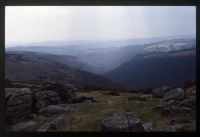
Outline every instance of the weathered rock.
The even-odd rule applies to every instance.
[[[86,100],[82,103],[92,103],[92,101],[90,100]]]
[[[169,114],[183,113],[187,113],[191,112],[191,109],[186,107],[180,107],[176,105],[171,105],[173,106],[163,107],[163,113],[164,115]]]
[[[50,82],[52,83],[45,84],[40,90],[52,91],[56,91],[58,93],[61,100],[61,102],[65,103],[69,101],[67,100],[69,100],[75,97],[76,96],[75,92],[78,90],[71,84],[67,84],[62,82]]]
[[[167,114],[182,113],[187,113],[191,111],[191,109],[187,107],[190,107],[196,104],[196,95],[194,96],[185,96],[183,89],[179,88],[175,88],[177,89],[173,89],[167,92],[164,96],[162,100],[163,114]]]
[[[69,122],[71,120],[63,114],[53,120],[51,123],[52,127],[56,129],[58,129],[64,126],[67,121]]]
[[[41,114],[45,114],[47,116],[54,114],[62,113],[73,110],[71,107],[72,106],[66,105],[61,105],[63,104],[59,105],[50,105],[46,107],[39,110],[40,115]]]
[[[86,101],[87,100],[91,101],[92,102],[97,102],[94,98],[94,97],[87,95],[81,95],[74,97],[71,101],[71,103],[81,103]]]
[[[24,117],[28,117],[32,112],[32,94],[29,88],[21,88],[19,89],[15,89],[8,97],[7,95],[6,108],[6,116],[8,119],[8,121],[13,122],[18,119]]]
[[[28,132],[32,131],[36,128],[37,124],[36,122],[32,121],[28,121],[26,122],[22,122],[15,125],[11,127],[11,130],[17,132],[21,131],[24,132]]]
[[[49,122],[47,122],[40,127],[39,128],[37,131],[40,132],[47,132],[51,127],[51,123]]]
[[[23,104],[25,102],[30,102],[30,101],[32,97],[32,96],[31,92],[29,88],[22,88],[20,89],[16,89],[11,93],[7,96],[8,100],[6,105],[9,107],[14,106],[21,104]]]
[[[128,97],[128,101],[132,101],[136,100],[141,101],[147,101],[152,99],[152,95],[144,95],[140,96],[136,96]]]
[[[49,105],[55,105],[60,103],[60,98],[58,94],[59,93],[57,93],[53,91],[39,91],[41,92],[37,92],[34,94],[35,106],[36,111],[39,112],[37,111],[43,108],[48,106]]]
[[[183,89],[179,88],[174,88],[176,89],[172,89],[165,94],[162,100],[164,101],[162,102],[170,101],[168,100],[173,100],[174,99],[175,100],[179,98],[183,98],[184,93]]]
[[[5,96],[6,104],[7,102],[12,95],[12,92],[6,92],[5,90]]]
[[[166,92],[171,88],[167,86],[163,86],[165,87],[158,88],[153,90],[152,92],[153,96],[158,97],[163,97]]]
[[[185,106],[190,107],[196,104],[196,95],[194,96],[190,96],[183,100],[179,102],[178,106]]]
[[[45,132],[51,129],[59,129],[63,127],[68,122],[70,122],[70,118],[69,118],[65,115],[63,114],[57,117],[53,120],[51,122],[47,122],[40,127],[37,131],[41,132]]]
[[[170,100],[167,102],[162,102],[162,106],[165,107],[171,106],[176,104],[176,101],[174,100]]]
[[[125,131],[140,132],[144,132],[144,128],[142,124],[143,124],[141,120],[133,114],[132,113],[124,112],[115,112],[117,113],[113,113],[109,116],[104,119],[101,123],[101,130],[104,131]]]
[[[144,130],[146,132],[151,132],[153,128],[153,122],[151,122],[143,124]]]

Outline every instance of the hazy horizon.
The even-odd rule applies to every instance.
[[[195,6],[6,6],[6,22],[5,24],[6,48],[10,42],[11,43],[37,42],[54,41],[107,41],[128,39],[132,39],[153,38],[175,36],[192,35],[196,36],[196,15]]]

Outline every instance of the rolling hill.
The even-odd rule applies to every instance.
[[[61,57],[55,58],[53,58],[57,56],[53,56],[47,55],[46,54],[27,52],[6,52],[5,61],[5,79],[8,79],[15,82],[19,82],[32,83],[39,84],[44,83],[50,81],[60,81],[69,82],[74,84],[78,86],[119,86],[119,85],[113,82],[102,76],[82,70],[75,68],[65,64],[65,63],[58,62],[56,61]]]
[[[10,47],[6,48],[6,51],[23,51],[36,52],[53,54],[63,56],[61,57],[52,57],[58,61],[63,61],[60,63],[65,63],[68,65],[75,65],[75,67],[81,69],[99,74],[103,74],[112,70],[124,63],[130,60],[137,55],[148,52],[166,52],[183,49],[187,49],[196,46],[195,38],[178,38],[174,37],[172,38],[165,38],[154,40],[145,39],[133,40],[127,40],[108,42],[92,42],[88,41],[71,43],[67,42],[58,42],[36,43],[31,43],[23,45],[18,44],[14,47]],[[68,55],[78,57],[78,59],[71,59],[77,61],[66,61],[66,55],[68,59]],[[78,63],[76,66],[76,62]],[[81,63],[81,68],[80,66]]]
[[[137,56],[133,58],[129,61],[125,63],[113,70],[105,74],[108,78],[112,80],[120,83],[126,86],[131,87],[139,88],[146,87],[156,88],[157,87],[166,85],[171,86],[177,86],[181,85],[184,81],[191,79],[195,79],[196,77],[196,49],[187,49],[183,50],[174,51],[166,52],[148,52]]]
[[[25,59],[25,57],[34,58],[41,58],[45,59],[59,63],[65,64],[75,68],[90,72],[95,73],[97,74],[102,72],[102,68],[99,66],[95,64],[89,62],[85,60],[75,56],[65,55],[59,55],[44,53],[37,52],[23,51],[8,51],[7,53],[21,54],[20,55],[20,56],[24,56]]]

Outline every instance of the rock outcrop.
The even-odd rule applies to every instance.
[[[69,111],[73,111],[74,110],[71,106],[64,104],[61,104],[57,105],[48,105],[48,106],[41,109],[39,111],[40,114],[45,114],[43,115],[49,116],[53,114],[63,113]]]
[[[71,103],[82,103],[88,101],[93,102],[97,102],[94,98],[94,97],[87,95],[81,95],[74,97],[71,101]]]
[[[87,100],[91,102],[98,102],[92,97],[87,95],[77,96],[75,92],[78,90],[71,84],[67,84],[60,82],[52,82],[47,84],[46,84],[41,88],[35,89],[31,91],[29,88],[19,88],[15,89],[11,92],[6,93],[5,97],[6,99],[6,114],[7,122],[10,123],[16,123],[19,119],[24,118],[30,118],[34,114],[43,114],[48,115],[66,112],[67,111],[73,110],[70,106],[65,104],[76,103],[81,103]]]
[[[6,115],[8,122],[13,122],[18,119],[21,119],[23,117],[28,117],[32,112],[32,94],[29,88],[22,88],[20,89],[16,89],[6,97]]]
[[[155,123],[152,122],[147,123],[143,124],[144,130],[146,132],[151,132],[153,129],[153,124]]]
[[[153,90],[152,93],[154,97],[163,97],[166,92],[169,91],[170,87],[166,86],[162,86],[164,87],[158,88]]]
[[[172,89],[167,92],[164,96],[162,100],[162,105],[164,113],[165,114],[171,114],[179,112],[178,113],[184,112],[183,113],[191,112],[190,111],[191,109],[190,108],[194,105],[196,104],[196,95],[192,96],[186,96],[183,89],[179,88],[174,88],[176,89]]]
[[[117,113],[113,113],[109,116],[104,119],[101,123],[101,131],[116,131],[121,132],[119,131],[138,132],[144,132],[144,129],[142,121],[136,116],[134,114],[126,112],[115,112]]]
[[[72,84],[68,84],[61,82],[52,82],[44,85],[43,86],[41,89],[38,90],[48,91],[52,91],[57,92],[60,98],[60,101],[63,103],[67,103],[71,101],[76,95],[75,93],[77,90]]]
[[[179,88],[174,88],[176,89],[172,89],[165,94],[162,100],[164,101],[162,102],[167,102],[173,100],[183,99],[184,93],[183,89]]]
[[[36,129],[37,123],[33,121],[27,121],[25,122],[21,122],[17,124],[12,126],[11,129],[12,131],[17,132],[29,132],[34,131],[35,127]]]
[[[34,103],[36,112],[38,112],[42,109],[48,106],[49,105],[55,105],[60,103],[60,98],[57,92],[53,91],[42,91],[34,93]]]

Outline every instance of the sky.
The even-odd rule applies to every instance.
[[[66,41],[89,40],[117,40],[138,38],[157,37],[173,36],[182,35],[196,35],[196,8],[193,6],[6,6],[5,17],[5,36],[6,46],[9,43],[32,42],[57,41]]]

